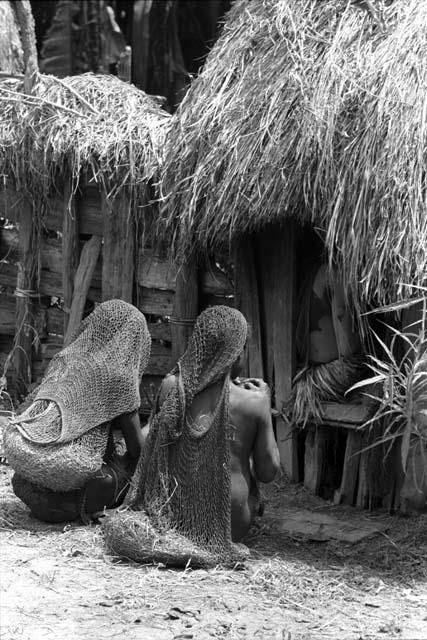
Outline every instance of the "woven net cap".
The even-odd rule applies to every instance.
[[[107,544],[112,552],[142,562],[162,562],[174,565],[208,566],[218,564],[233,564],[247,558],[248,550],[241,545],[232,544],[231,535],[230,425],[228,416],[230,372],[232,366],[244,349],[247,333],[247,322],[239,311],[223,306],[215,306],[204,311],[198,318],[186,351],[173,372],[176,382],[164,399],[160,408],[156,406],[151,417],[148,439],[139,461],[126,502],[127,510],[108,519],[103,528]],[[193,421],[186,413],[196,395],[216,382],[220,382],[220,394],[214,411],[210,419]]]
[[[81,324],[76,336],[70,345],[54,356],[32,404],[10,424],[5,436],[5,451],[10,464],[22,477],[43,487],[58,491],[65,491],[82,487],[101,467],[107,444],[110,423],[115,417],[138,409],[140,404],[139,384],[149,359],[151,340],[143,314],[130,304],[119,300],[111,300],[101,304]]]

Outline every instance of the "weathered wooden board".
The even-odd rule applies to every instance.
[[[80,233],[90,235],[103,235],[103,221],[101,211],[101,202],[99,188],[95,185],[90,185],[83,188],[80,198],[81,200],[81,208],[79,214],[79,221]],[[0,216],[14,222],[18,221],[20,211],[23,205],[23,195],[11,189],[0,189]],[[63,202],[60,195],[52,194],[50,201],[50,207],[44,220],[44,224],[47,229],[62,231],[63,219]]]
[[[177,268],[173,261],[167,257],[158,255],[153,249],[145,248],[140,250],[138,260],[136,277],[139,285],[150,288],[165,289],[175,291],[176,287]],[[210,296],[218,296],[222,299],[233,296],[233,288],[231,283],[223,271],[214,266],[207,266],[199,270],[199,284],[201,295]]]
[[[63,218],[61,255],[62,277],[62,295],[64,303],[64,335],[67,329],[72,302],[74,287],[74,281],[79,261],[80,252],[79,241],[79,227],[77,199],[72,193],[71,186],[69,183],[64,191],[64,199]]]
[[[33,221],[33,208],[29,201],[24,199],[20,212],[19,223],[19,259],[16,286],[16,304],[15,337],[16,348],[13,355],[15,371],[14,380],[14,391],[21,396],[25,396],[31,383],[31,377],[33,342],[35,337],[34,331],[33,306],[33,297],[37,265],[37,259],[34,249],[37,245],[36,230]]]
[[[14,296],[5,294],[6,293],[0,293],[0,334],[12,336],[15,334],[15,320],[16,302]]]
[[[161,321],[159,322],[154,322],[148,323],[148,328],[151,336],[153,340],[160,340],[165,341],[171,343],[171,327],[170,323]]]
[[[216,267],[209,266],[199,270],[199,284],[201,295],[220,297],[224,299],[234,299],[234,287],[226,275],[226,274]]]
[[[136,277],[139,285],[146,288],[163,289],[174,291],[176,286],[176,274],[177,270],[175,264],[170,260],[163,256],[159,256],[153,249],[147,248],[142,248],[139,252],[137,264],[137,270]]]
[[[141,251],[138,261],[136,276],[139,284],[145,288],[174,291],[176,282],[176,272],[168,259],[156,256],[152,249],[147,249],[145,254]],[[43,237],[41,241],[41,264],[43,272],[43,295],[59,295],[62,290],[57,288],[62,279],[63,261],[62,256],[63,252],[61,238]],[[199,285],[204,305],[224,304],[234,306],[233,290],[229,281],[225,274],[216,268],[210,268],[199,273]],[[17,228],[0,229],[0,260],[4,258],[13,263],[18,262],[19,241]],[[94,273],[92,289],[101,289],[102,267],[102,261],[99,260]],[[77,253],[80,253],[85,241],[80,239]],[[95,294],[95,298],[90,298],[98,301],[101,294]],[[55,290],[53,294],[45,293],[45,289],[49,292]]]
[[[7,260],[13,262],[17,262],[19,259],[19,239],[18,230],[16,227],[10,228],[0,227],[0,260]]]
[[[138,287],[138,295],[137,306],[143,313],[164,316],[171,316],[172,312],[174,295],[174,291],[151,289],[144,287]]]
[[[322,417],[325,423],[330,424],[338,423],[336,424],[355,425],[353,426],[361,425],[370,418],[372,411],[370,407],[362,404],[323,402],[322,401],[321,406]]]
[[[49,335],[47,339],[42,343],[41,348],[41,360],[45,360],[50,361],[53,356],[60,351],[63,347],[63,342],[60,336],[53,335]]]
[[[365,509],[369,507],[370,490],[369,483],[369,466],[370,450],[363,450],[368,444],[368,437],[363,433],[362,440],[362,450],[360,454],[359,471],[358,486],[357,491],[356,506],[361,509]]]
[[[64,318],[65,314],[63,310],[57,307],[47,307],[47,333],[54,334],[59,336],[63,335],[64,322]]]
[[[103,193],[102,200],[102,208],[104,224],[102,271],[102,300],[120,299],[132,303],[133,299],[135,238],[135,232],[133,214],[131,210],[131,201],[124,195],[119,197],[111,203]]]
[[[273,225],[260,232],[257,237],[257,264],[261,284],[263,313],[261,313],[264,333],[265,372],[269,383],[273,385],[275,404],[278,411],[282,412],[290,400],[296,360],[294,334],[294,316],[296,277],[296,260],[295,256],[296,236],[295,226],[291,220],[281,226]],[[279,417],[276,422],[276,435],[282,464],[286,473],[292,482],[299,482],[297,446],[297,428]]]
[[[90,286],[101,249],[102,237],[94,235],[88,240],[83,248],[74,281],[74,290],[67,329],[64,339],[64,345],[67,346],[71,341],[81,322]]]
[[[207,294],[209,295],[203,295],[199,296],[199,312],[204,309],[209,307],[218,305],[222,305],[230,307],[235,307],[234,300],[234,296],[230,295],[231,296],[223,296],[213,295]]]
[[[358,476],[358,472],[360,460],[360,453],[362,446],[362,434],[357,432],[349,432],[347,437],[341,484],[339,491],[336,495],[335,500],[337,503],[342,502],[349,505],[353,505],[355,500]]]
[[[282,533],[293,535],[299,535],[307,539],[317,541],[337,540],[349,543],[356,543],[363,539],[381,532],[387,529],[387,525],[383,523],[370,520],[345,520],[326,513],[317,511],[301,510],[296,511],[290,509],[281,512],[281,519],[273,519],[269,522],[272,531],[276,530]]]
[[[5,335],[0,334],[0,378],[2,377],[5,369],[6,362],[9,358],[13,345],[13,336]],[[8,387],[13,383],[14,371],[14,367],[13,360],[9,360],[6,372],[6,376]]]
[[[11,336],[15,336],[16,297],[10,293],[2,292],[4,293],[0,293],[0,334]],[[35,331],[33,340],[36,344],[38,340],[43,338],[46,333],[46,308],[35,301],[32,307],[32,325]]]
[[[327,436],[327,430],[323,427],[317,426],[309,429],[306,435],[305,446],[304,469],[304,485],[309,491],[315,495],[319,495],[322,479],[324,473],[325,459],[325,452]]]
[[[246,319],[249,325],[249,331],[246,352],[247,356],[245,365],[246,369],[244,375],[251,377],[255,377],[264,378],[264,371],[262,357],[262,342],[261,331],[260,308],[258,290],[258,285],[252,240],[250,236],[246,236],[239,241],[235,251],[235,274],[234,301],[236,308],[242,312]]]
[[[195,321],[198,315],[199,308],[198,273],[196,263],[182,265],[177,274],[175,295],[173,302],[173,315],[171,328],[172,338],[173,360],[176,361],[182,356],[186,349],[189,338],[193,331]]]
[[[62,296],[62,283],[60,273],[42,269],[40,276],[40,283],[38,289],[38,293],[43,296],[60,297]],[[14,288],[16,285],[18,273],[18,268],[16,264],[2,263],[0,266],[0,284],[7,287]],[[100,287],[92,286],[89,290],[88,295],[88,299],[95,302],[101,302],[101,291]],[[92,283],[96,285],[95,276]]]
[[[60,238],[41,237],[41,264],[40,283],[38,291],[42,295],[62,297],[63,291],[63,270],[62,247]],[[0,235],[0,256],[7,255],[7,262],[0,262],[0,285],[15,287],[18,273],[17,264],[19,258],[18,251],[19,241],[17,228],[13,229],[3,229]],[[89,299],[96,302],[101,301],[101,261],[99,260],[95,268],[91,287],[88,294]],[[85,241],[79,241],[79,252],[83,246]]]

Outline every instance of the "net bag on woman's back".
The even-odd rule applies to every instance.
[[[140,404],[139,386],[141,377],[149,358],[151,341],[144,316],[134,306],[119,300],[112,300],[101,304],[81,324],[78,334],[70,345],[54,356],[32,404],[10,424],[5,433],[5,453],[12,468],[21,476],[31,482],[55,491],[67,491],[82,487],[101,467],[106,450],[110,421],[121,414],[134,411]]]
[[[231,541],[231,529],[230,429],[228,412],[230,367],[243,350],[246,338],[246,322],[240,312],[226,307],[218,306],[207,310],[199,317],[187,350],[174,371],[176,383],[164,400],[160,409],[153,412],[147,444],[138,464],[127,499],[127,509],[109,518],[103,528],[107,544],[112,552],[142,562],[160,562],[173,565],[209,566],[220,563],[233,564],[247,557],[248,549]],[[186,410],[198,392],[221,380],[222,384],[220,397],[211,420],[204,424],[195,423],[188,419]]]

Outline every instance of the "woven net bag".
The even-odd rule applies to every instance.
[[[25,479],[37,485],[56,491],[66,491],[80,488],[100,470],[106,451],[110,423],[115,417],[138,409],[140,402],[139,388],[141,377],[149,359],[151,340],[143,314],[130,304],[119,300],[112,300],[99,305],[90,316],[83,321],[75,338],[70,345],[54,356],[32,404],[14,420],[10,421],[5,433],[5,453],[12,468]]]
[[[211,566],[219,563],[228,565],[243,561],[249,554],[245,546],[234,544],[231,539],[231,505],[230,440],[232,436],[228,417],[230,368],[244,349],[247,332],[246,321],[239,311],[223,306],[206,309],[198,318],[186,352],[173,372],[176,383],[164,400],[160,408],[155,408],[150,420],[150,430],[146,445],[139,461],[126,502],[126,510],[116,514],[104,523],[104,533],[108,548],[114,553],[142,562],[161,562],[173,565]],[[222,382],[220,396],[211,420],[193,422],[186,413],[196,395],[216,382]]]

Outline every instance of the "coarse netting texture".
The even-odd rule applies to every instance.
[[[100,469],[106,452],[110,423],[104,423],[75,439],[65,443],[39,444],[26,439],[18,429],[12,427],[6,430],[5,439],[5,447],[8,463],[21,477],[31,482],[40,483],[43,487],[56,491],[67,491],[83,487],[96,473]],[[58,407],[55,403],[47,401],[37,401],[28,409],[28,415],[32,414],[31,409],[43,411],[44,407],[52,421],[53,426],[60,428],[61,418]]]
[[[74,340],[53,358],[31,405],[9,425],[5,432],[5,453],[12,467],[26,479],[42,486],[58,491],[65,491],[81,487],[92,477],[101,466],[106,449],[110,422],[117,416],[137,410],[140,404],[139,384],[150,355],[151,340],[143,314],[130,304],[119,300],[112,300],[101,304],[82,322]]]
[[[230,369],[244,349],[247,333],[247,322],[239,311],[223,306],[215,306],[204,311],[198,318],[187,349],[174,370],[175,383],[159,407],[155,406],[151,419],[147,442],[139,461],[126,502],[127,510],[106,522],[104,530],[108,547],[112,552],[140,561],[165,562],[166,556],[168,564],[204,566],[221,563],[230,564],[241,561],[247,556],[247,549],[231,542],[231,490],[229,441],[231,437],[228,412]],[[220,397],[210,420],[191,420],[186,412],[196,395],[208,387],[221,380]]]

